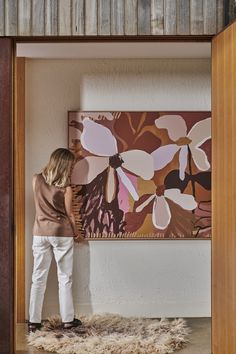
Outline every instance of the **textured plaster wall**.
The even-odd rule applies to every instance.
[[[26,280],[27,308],[32,271],[31,232],[34,214],[34,209],[31,188],[32,175],[44,166],[52,150],[60,146],[67,147],[67,110],[91,110],[211,110],[210,94],[210,59],[126,60],[27,60],[26,65]],[[161,241],[90,241],[88,245],[76,246],[74,268],[74,295],[76,310],[80,313],[87,313],[108,311],[128,315],[138,315],[154,317],[165,316],[210,316],[210,241],[173,241],[163,240]],[[55,274],[55,264],[53,264],[48,280],[43,317],[58,312],[57,282]]]

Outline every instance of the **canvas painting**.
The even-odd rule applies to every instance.
[[[192,112],[185,111],[181,112],[168,111],[164,112],[109,112],[69,111],[68,116],[68,134],[69,148],[74,152],[76,159],[71,178],[73,193],[73,208],[78,225],[87,239],[209,239],[211,235],[211,113],[206,111]]]

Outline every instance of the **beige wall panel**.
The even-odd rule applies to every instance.
[[[212,249],[212,291],[213,295],[212,300],[212,315],[213,319],[212,328],[212,332],[213,354],[236,353],[236,279],[236,187],[235,183],[236,179],[236,123],[235,119],[236,109],[236,73],[235,69],[236,55],[236,22],[213,39],[212,52],[212,116],[213,130],[212,134],[213,152],[213,226]]]

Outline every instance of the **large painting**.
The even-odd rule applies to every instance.
[[[69,111],[68,132],[69,148],[77,155],[71,178],[73,190],[73,207],[76,217],[76,221],[87,239],[209,239],[211,235],[211,112],[197,112],[106,112]]]

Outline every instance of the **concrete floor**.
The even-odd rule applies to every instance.
[[[186,320],[188,325],[192,332],[189,337],[189,342],[185,348],[176,352],[176,354],[211,354],[211,318],[187,318]],[[16,331],[16,349],[15,354],[50,354],[49,352],[37,350],[31,347],[27,346],[25,337],[27,333],[27,324],[18,324]]]

